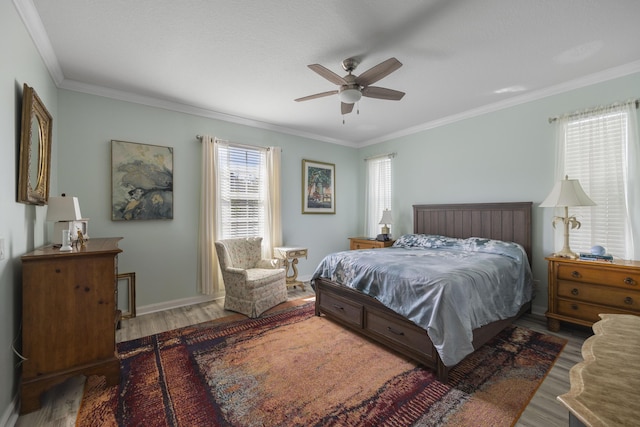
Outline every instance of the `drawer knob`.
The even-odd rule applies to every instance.
[[[576,310],[580,309],[579,308],[577,304],[572,304],[571,307],[571,309]]]
[[[577,271],[573,271],[571,274],[572,277],[575,278],[580,278],[581,276],[581,274]]]
[[[573,295],[577,295],[579,294],[579,290],[577,288],[573,288],[571,291],[572,296]]]
[[[634,304],[633,303],[633,298],[629,297],[627,297],[624,299],[624,303],[630,305]]]
[[[340,310],[344,310],[344,308],[343,307],[336,304],[333,304],[333,307],[336,309]]]
[[[635,280],[632,279],[634,278],[628,277],[624,279],[624,283],[628,285],[634,285],[636,284]]]
[[[388,331],[396,335],[404,336],[404,332],[395,330],[395,329],[390,326],[388,326]]]

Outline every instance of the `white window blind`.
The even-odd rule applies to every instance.
[[[220,191],[218,211],[219,215],[218,238],[222,239],[244,237],[257,237],[264,236],[265,226],[265,200],[266,170],[266,158],[264,150],[230,145],[219,144],[218,149],[219,187]]]
[[[366,184],[365,231],[368,236],[374,237],[381,232],[380,220],[385,209],[391,209],[392,185],[392,155],[367,159],[366,166]]]
[[[564,126],[564,172],[572,179],[578,179],[585,191],[597,205],[592,207],[574,207],[570,209],[582,225],[579,231],[570,233],[570,246],[579,251],[588,251],[595,243],[604,246],[609,253],[617,257],[625,258],[627,241],[631,236],[627,220],[626,189],[626,176],[628,133],[628,112],[607,110],[602,112],[581,115],[567,120]]]

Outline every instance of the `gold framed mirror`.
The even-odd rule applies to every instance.
[[[22,112],[18,193],[18,202],[28,204],[43,205],[47,204],[49,194],[50,178],[52,118],[34,89],[25,83],[23,88]]]

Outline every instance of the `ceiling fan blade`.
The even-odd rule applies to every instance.
[[[294,100],[297,102],[305,101],[323,97],[333,95],[338,93],[340,91],[336,90],[331,90],[333,91],[329,91],[315,94],[303,97]]]
[[[366,97],[381,99],[390,100],[400,100],[406,93],[399,91],[385,88],[381,87],[369,86],[362,89],[362,95]]]
[[[349,104],[342,102],[341,105],[341,113],[344,114],[342,115],[351,113],[354,107],[354,104]]]
[[[323,66],[319,64],[312,64],[307,67],[315,72],[329,81],[337,85],[344,85],[348,84],[343,78],[332,71]]]
[[[393,57],[375,66],[359,75],[355,80],[356,83],[362,86],[368,86],[374,83],[393,72],[402,66],[402,63]]]

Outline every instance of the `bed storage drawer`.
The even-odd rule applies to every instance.
[[[370,332],[394,343],[420,353],[430,359],[435,360],[436,356],[434,353],[434,349],[425,331],[422,329],[407,322],[401,322],[382,312],[372,309],[365,310],[365,329]]]
[[[338,320],[362,328],[363,324],[363,306],[353,302],[327,291],[322,291],[319,302],[321,311],[330,314]]]

